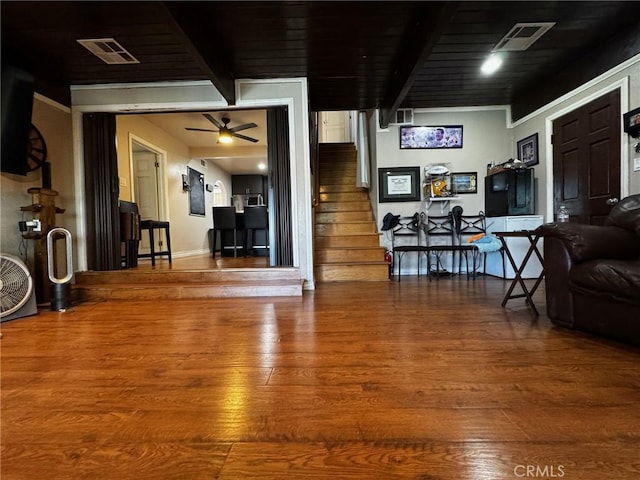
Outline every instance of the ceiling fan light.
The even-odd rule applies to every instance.
[[[226,131],[220,131],[219,136],[219,142],[222,143],[229,144],[227,143],[232,143],[232,136],[230,132]]]
[[[489,56],[481,66],[481,70],[483,74],[488,75],[495,73],[501,66],[503,62],[503,58],[499,55],[494,53]]]

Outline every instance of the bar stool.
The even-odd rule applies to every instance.
[[[137,204],[132,202],[119,200],[120,223],[121,243],[124,244],[124,255],[121,255],[121,268],[130,268],[137,267],[138,263],[138,254],[140,238],[140,217]]]
[[[256,249],[262,249],[267,250],[269,247],[269,233],[268,214],[266,206],[245,206],[244,211],[245,237],[246,253],[250,248],[255,255]],[[256,245],[256,231],[260,230],[264,231],[264,245]],[[251,242],[249,247],[248,237],[250,237]]]
[[[243,230],[242,221],[239,222],[236,213],[235,207],[231,206],[226,207],[213,207],[213,237],[212,258],[215,258],[216,247],[218,232],[220,233],[221,247],[221,257],[224,250],[231,248],[233,249],[234,257],[237,257],[237,251],[244,248],[244,242],[240,246],[238,243],[238,232]],[[233,237],[233,246],[226,245],[225,238],[226,231],[232,233]]]
[[[146,230],[149,232],[150,253],[138,254],[138,258],[151,258],[152,266],[155,266],[155,257],[160,256],[167,255],[170,265],[172,262],[171,251],[170,228],[170,222],[166,221],[146,220],[142,220],[140,223],[140,227],[141,231]],[[167,248],[166,250],[157,252],[155,251],[154,230],[157,229],[164,229],[165,233]]]

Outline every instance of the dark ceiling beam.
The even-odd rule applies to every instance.
[[[386,128],[409,91],[423,64],[431,52],[444,28],[446,27],[458,8],[458,2],[419,2],[413,16],[415,20],[412,31],[408,33],[407,38],[402,43],[398,57],[390,79],[388,81],[389,86],[380,106],[380,128]]]
[[[574,62],[567,64],[563,70],[543,81],[538,81],[536,85],[526,91],[518,92],[512,104],[512,120],[516,121],[584,84],[640,53],[640,24],[636,23],[620,32],[601,44],[598,49],[590,49],[581,57],[577,58]]]
[[[221,43],[214,38],[210,30],[202,27],[208,19],[200,17],[207,9],[194,8],[193,2],[163,2],[168,23],[183,40],[185,48],[192,54],[194,59],[201,64],[203,71],[230,106],[236,104],[235,86],[235,80],[230,63],[224,54],[224,48],[221,48]]]

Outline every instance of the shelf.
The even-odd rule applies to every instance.
[[[448,197],[429,197],[425,199],[428,203],[427,206],[428,211],[431,206],[433,202],[440,204],[440,213],[443,214],[446,207],[448,207],[450,201],[456,201],[461,198],[457,196],[450,196]]]
[[[450,196],[448,197],[428,197],[428,200],[431,202],[445,202],[453,200],[458,200],[461,198],[457,196]]]

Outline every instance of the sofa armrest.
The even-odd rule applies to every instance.
[[[572,327],[574,323],[573,308],[573,298],[569,286],[569,277],[571,269],[574,263],[571,258],[565,244],[560,237],[554,236],[545,237],[543,245],[544,253],[545,290],[547,315],[551,319],[553,323],[567,327]]]
[[[573,262],[579,262],[587,260],[603,258],[616,259],[627,259],[640,257],[640,237],[625,229],[614,226],[601,226],[571,223],[550,223],[539,227],[535,232],[546,238],[556,238],[562,242]]]

